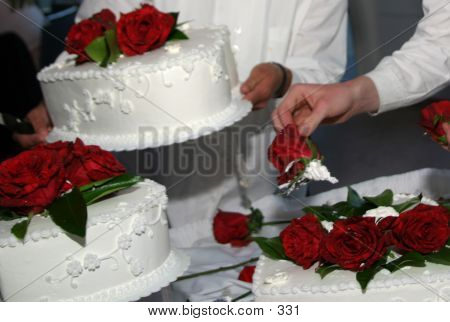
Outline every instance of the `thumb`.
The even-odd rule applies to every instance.
[[[312,111],[312,112],[303,122],[299,124],[299,130],[302,136],[308,137],[313,133],[326,117],[326,109],[324,108],[317,108]]]

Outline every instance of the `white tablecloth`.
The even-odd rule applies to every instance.
[[[260,255],[260,250],[256,245],[252,244],[244,248],[232,248],[227,245],[220,245],[215,242],[212,233],[212,222],[202,221],[180,228],[171,230],[172,243],[179,247],[190,245],[185,250],[191,257],[191,266],[186,274],[205,271],[242,262]],[[450,196],[450,170],[423,169],[415,171],[387,177],[382,177],[352,185],[361,195],[367,196],[376,195],[387,189],[391,189],[396,193],[410,193],[417,194],[421,193],[425,196],[433,199]],[[251,285],[237,280],[241,268],[224,272],[174,283],[172,286],[175,293],[174,300],[207,301],[233,299],[251,290]],[[347,188],[339,188],[313,196],[305,198],[286,199],[273,195],[267,196],[255,202],[254,207],[261,209],[265,217],[265,221],[270,221],[290,219],[302,215],[301,209],[307,205],[319,205],[329,202],[334,203],[346,199]],[[264,227],[261,235],[274,238],[284,226],[277,227]],[[196,236],[206,236],[205,232],[210,232],[208,237],[196,238]],[[243,300],[252,300],[253,296],[249,296]]]

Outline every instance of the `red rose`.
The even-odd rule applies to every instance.
[[[97,146],[87,146],[79,139],[77,139],[73,146],[73,158],[70,163],[66,165],[67,179],[75,186],[80,187],[93,182],[99,181],[120,175],[126,172],[123,165],[116,159],[112,153],[103,150]]]
[[[109,30],[114,28],[116,24],[116,17],[115,15],[111,10],[107,9],[103,9],[103,10],[93,15],[91,19],[92,20],[98,23],[103,27],[104,31]]]
[[[41,149],[37,149],[24,152],[13,158],[5,161],[0,166],[0,206],[11,209],[21,214],[26,215],[30,213],[36,214],[41,212],[55,200],[60,195],[65,179],[65,174],[63,165],[58,153]]]
[[[79,23],[72,26],[67,36],[66,41],[66,51],[71,54],[75,54],[78,55],[77,62],[79,64],[90,60],[87,55],[85,51],[86,47],[94,40],[99,37],[103,35],[104,30],[101,24],[95,21],[87,19],[82,21]]]
[[[141,9],[132,12],[127,14],[122,14],[117,25],[117,37],[119,46],[122,52],[127,56],[139,55],[162,46],[167,40],[172,31],[175,26],[175,19],[172,15],[163,13],[158,10],[153,6],[149,5],[143,5]]]
[[[39,145],[34,149],[39,150],[44,150],[56,152],[65,165],[71,162],[73,156],[72,155],[73,143],[71,142],[59,141],[49,144],[43,144]]]
[[[307,214],[301,218],[292,220],[291,224],[281,232],[280,236],[286,256],[293,260],[297,264],[301,266],[305,269],[309,268],[320,259],[320,246],[323,239],[326,235],[326,232],[317,218],[311,214]]]
[[[422,118],[420,124],[423,128],[424,127],[434,140],[437,140],[441,138],[445,138],[445,132],[442,125],[446,122],[450,122],[450,101],[441,101],[439,102],[433,103],[426,107],[421,111]]]
[[[256,267],[257,266],[245,266],[241,272],[240,273],[238,279],[244,282],[251,283],[253,283],[253,277]]]
[[[213,228],[214,236],[217,242],[222,244],[226,244],[230,243],[234,247],[242,247],[247,245],[251,242],[247,239],[250,235],[250,230],[248,224],[250,220],[250,217],[239,213],[225,212],[219,210],[213,221]]]
[[[384,234],[384,237],[385,243],[387,247],[394,245],[394,243],[392,235],[392,229],[398,217],[390,216],[389,216],[380,220],[377,225],[379,230]]]
[[[336,221],[333,229],[323,240],[321,248],[321,257],[327,262],[338,265],[344,269],[355,271],[362,271],[371,267],[376,262],[384,256],[386,252],[386,248],[383,236],[381,232],[378,228],[375,222],[375,218],[354,217],[349,219]]]
[[[280,185],[281,184],[288,182],[296,176],[299,172],[304,170],[304,166],[302,162],[297,162],[291,165],[293,161],[299,160],[300,158],[311,159],[313,158],[313,152],[311,148],[312,143],[300,135],[298,128],[294,125],[289,125],[278,134],[269,148],[268,153],[269,161],[277,168],[281,175],[278,179]],[[321,157],[319,152],[317,152],[317,160]],[[290,170],[286,172],[286,169],[290,164],[291,166]]]
[[[395,246],[404,251],[416,251],[423,254],[426,254],[437,251],[444,247],[450,236],[449,223],[449,212],[446,208],[439,206],[430,206],[421,204],[413,209],[402,213],[395,222],[392,228],[392,235]]]

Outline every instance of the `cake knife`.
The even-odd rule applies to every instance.
[[[21,134],[34,134],[35,132],[34,128],[33,128],[32,124],[25,120],[16,117],[6,113],[0,113],[0,125],[4,125],[7,128],[12,132],[18,133]]]

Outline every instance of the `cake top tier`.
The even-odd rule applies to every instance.
[[[163,47],[138,56],[128,57],[123,56],[114,64],[106,68],[101,68],[97,64],[92,62],[80,65],[75,65],[74,55],[70,55],[65,52],[60,55],[56,62],[45,68],[38,75],[38,80],[44,83],[66,80],[91,79],[97,79],[117,76],[136,75],[143,72],[148,73],[153,73],[168,70],[179,65],[188,72],[192,72],[195,62],[204,60],[210,62],[214,62],[221,55],[217,55],[229,38],[229,33],[227,28],[222,26],[185,30],[184,31],[188,36],[190,40],[171,41],[167,42]]]
[[[147,179],[143,182],[139,183],[128,189],[121,191],[114,196],[92,205],[88,209],[88,215],[87,228],[98,224],[115,223],[120,222],[133,215],[144,212],[150,208],[157,207],[161,207],[165,209],[167,205],[167,199],[165,187]],[[60,234],[64,234],[63,230],[58,227],[50,218],[38,215],[34,217],[29,226],[29,227],[23,243],[27,243],[31,241],[36,242],[42,239],[56,238]],[[9,247],[14,247],[20,242],[11,232],[11,228],[23,218],[9,221],[0,221],[0,248]]]

